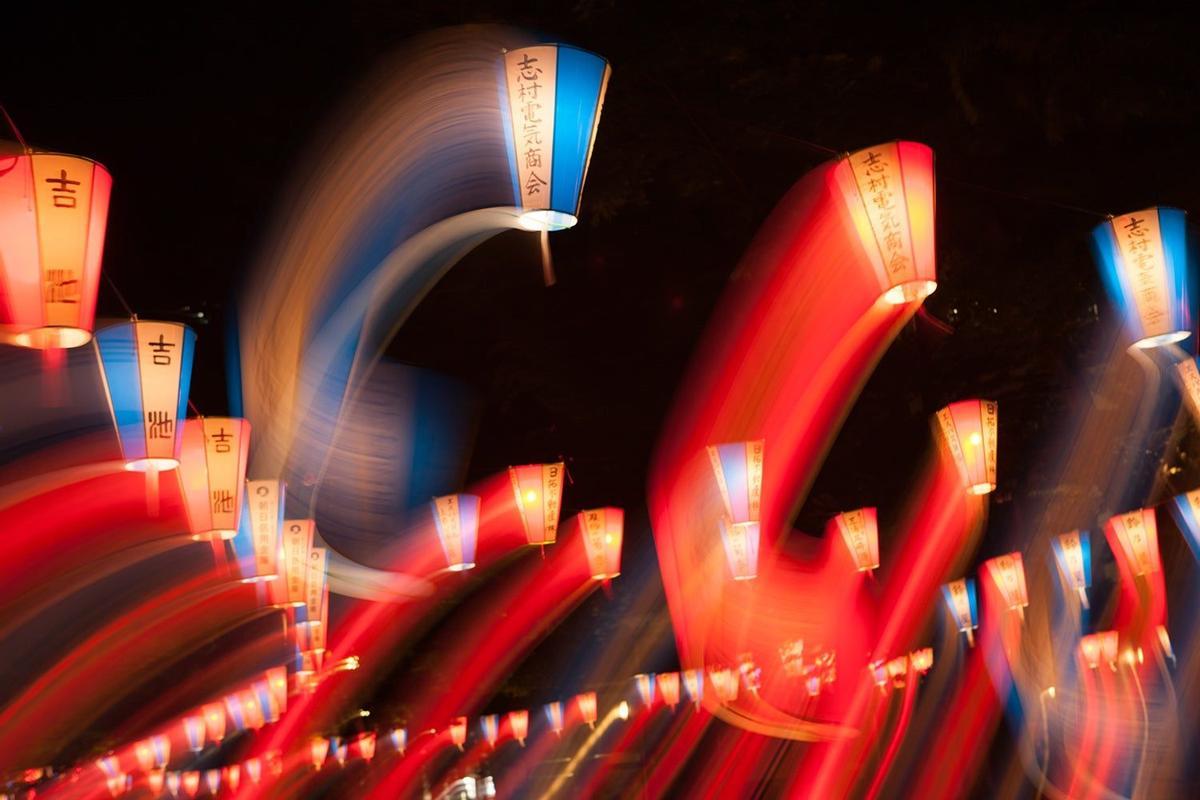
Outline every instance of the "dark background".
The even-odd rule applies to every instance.
[[[577,228],[551,237],[559,284],[545,289],[531,238],[507,233],[474,253],[439,284],[389,348],[394,359],[452,374],[477,390],[482,413],[470,477],[492,474],[523,452],[532,460],[563,454],[576,484],[568,488],[567,510],[610,503],[632,510],[626,559],[653,559],[643,508],[647,463],[678,380],[726,281],[762,221],[789,186],[830,154],[898,137],[932,145],[938,168],[938,288],[920,317],[897,340],[853,409],[796,524],[815,533],[830,512],[865,503],[898,504],[928,436],[926,417],[946,402],[971,394],[1001,401],[1000,485],[993,502],[992,530],[1004,530],[1006,507],[1048,487],[1038,457],[1081,377],[1102,358],[1095,338],[1110,313],[1085,238],[1103,216],[1158,204],[1197,207],[1197,27],[1114,4],[1077,3],[1055,14],[889,13],[831,3],[444,2],[410,6],[393,0],[274,8],[203,7],[164,15],[100,8],[7,15],[0,57],[0,98],[33,146],[93,156],[115,176],[104,268],[139,315],[188,319],[202,334],[192,398],[206,414],[225,411],[221,321],[292,175],[345,97],[407,38],[448,24],[498,22],[529,28],[606,55],[614,69]],[[601,647],[632,601],[618,580],[610,597],[597,595],[542,650]],[[541,702],[554,698],[554,658],[534,658],[511,679],[505,693]],[[113,291],[102,285],[99,315],[124,313]],[[981,556],[1009,548],[988,538]],[[596,375],[618,390],[594,391]]]

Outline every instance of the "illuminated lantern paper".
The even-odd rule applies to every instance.
[[[564,728],[564,716],[562,703],[557,700],[546,705],[544,709],[547,720],[551,728],[556,735],[560,736]]]
[[[1176,661],[1168,631],[1164,625],[1160,624],[1156,626],[1156,633],[1161,647],[1165,656],[1173,662]]]
[[[213,743],[218,743],[224,738],[226,726],[225,712],[219,703],[206,704],[202,709],[208,740]]]
[[[451,740],[461,751],[466,740],[467,732],[467,719],[464,715],[454,719],[449,728]]]
[[[320,737],[313,737],[310,741],[310,756],[315,769],[320,770],[322,767],[329,753],[330,747],[330,740]]]
[[[251,728],[261,727],[262,724],[277,722],[280,716],[280,710],[275,701],[275,697],[267,680],[261,680],[254,683],[252,687],[253,696],[255,701],[254,705],[258,715],[258,726],[251,724]]]
[[[344,766],[348,756],[348,744],[339,736],[330,737],[330,751],[334,758],[340,766]]]
[[[931,647],[927,647],[910,653],[909,658],[913,671],[920,674],[925,674],[933,666],[933,651]]]
[[[560,517],[563,486],[564,463],[556,463],[527,465],[508,468],[517,508],[520,514],[528,543],[532,545],[554,544]]]
[[[0,343],[39,349],[79,347],[91,341],[112,180],[104,166],[82,157],[51,153],[13,152],[0,146]]]
[[[820,676],[813,675],[807,678],[805,683],[807,692],[810,697],[814,697],[820,695],[821,685]]]
[[[250,423],[242,419],[219,417],[188,419],[183,424],[183,442],[180,457],[179,471],[191,533],[197,540],[232,539],[237,535],[244,498],[244,482],[249,450]]]
[[[274,705],[281,714],[287,710],[288,686],[287,671],[285,667],[278,667],[267,671],[267,680]]]
[[[307,606],[307,585],[310,555],[312,551],[315,532],[315,522],[309,518],[304,520],[285,520],[283,539],[284,549],[285,587],[284,604],[299,608]]]
[[[243,765],[247,776],[251,782],[256,784],[260,781],[262,768],[261,761],[257,757],[246,760]]]
[[[135,758],[141,771],[148,772],[155,768],[164,766],[170,759],[170,739],[162,734],[137,742],[135,746]]]
[[[179,772],[168,772],[166,775],[166,787],[168,792],[174,797],[178,797],[181,786],[181,776]]]
[[[760,524],[756,522],[730,525],[723,518],[720,522],[720,533],[727,561],[733,580],[738,581],[752,580],[757,577],[758,555],[760,535]]]
[[[1115,672],[1119,646],[1119,637],[1117,631],[1104,631],[1081,637],[1080,644],[1080,651],[1086,664],[1092,669],[1098,668],[1101,663],[1107,663]]]
[[[1111,297],[1123,315],[1126,329],[1135,347],[1152,348],[1180,341],[1188,337],[1191,329],[1191,299],[1189,295],[1186,214],[1177,208],[1153,207],[1112,218],[1096,227],[1092,234],[1092,249]]]
[[[220,790],[222,777],[221,770],[217,769],[210,769],[205,771],[204,775],[204,779],[210,794],[215,797]]]
[[[943,597],[959,631],[967,634],[968,644],[974,646],[973,631],[977,626],[978,622],[977,592],[974,578],[964,578],[942,585]]]
[[[662,696],[663,702],[673,710],[678,705],[680,698],[680,680],[679,673],[675,672],[661,673],[656,676],[657,678],[658,689]]]
[[[327,549],[314,547],[309,552],[309,568],[306,583],[306,598],[307,628],[309,636],[308,649],[315,652],[321,652],[325,650],[327,627],[326,622],[328,615]]]
[[[200,773],[197,771],[189,771],[182,773],[182,787],[185,794],[189,797],[195,797],[198,792],[200,783]]]
[[[1091,584],[1091,559],[1090,538],[1087,531],[1074,531],[1061,535],[1052,540],[1052,547],[1061,576],[1066,584],[1077,591],[1082,607],[1086,609],[1089,605],[1086,590]]]
[[[840,513],[833,520],[841,534],[844,542],[859,572],[870,572],[879,567],[878,526],[876,508],[864,508],[856,510]]]
[[[376,743],[376,735],[372,732],[365,732],[358,735],[356,742],[356,746],[360,757],[364,760],[369,761],[373,759],[375,755]]]
[[[494,714],[481,717],[480,722],[481,730],[485,740],[491,748],[494,748],[498,738],[499,728],[499,716]]]
[[[1018,551],[988,560],[985,564],[1009,610],[1015,610],[1023,620],[1023,608],[1029,604],[1022,557]]]
[[[241,542],[243,533],[239,532],[238,548],[241,577],[244,582],[262,582],[273,581],[279,576],[282,541],[286,488],[284,482],[276,480],[252,480],[246,482],[246,499],[248,523],[245,533],[249,541]]]
[[[1179,528],[1183,534],[1195,557],[1200,561],[1200,488],[1174,497],[1171,507]]]
[[[202,715],[184,717],[182,722],[188,749],[193,752],[198,752],[202,750],[204,746],[205,734],[205,727],[204,720]]]
[[[726,520],[734,526],[760,522],[763,470],[764,440],[711,445],[706,448],[725,510]]]
[[[147,773],[147,785],[151,792],[157,795],[162,793],[165,783],[165,771],[161,769],[156,769]]]
[[[887,675],[892,681],[894,686],[903,686],[909,667],[909,661],[907,657],[903,656],[889,660],[886,664],[885,668]]]
[[[684,686],[689,698],[694,704],[698,709],[702,703],[704,686],[704,672],[700,669],[693,669],[682,672]]]
[[[392,729],[389,734],[389,739],[394,750],[403,755],[407,746],[407,732],[406,728],[401,727]]]
[[[644,707],[649,707],[653,705],[655,697],[655,677],[653,673],[636,675],[635,680],[638,693]]]
[[[508,715],[508,720],[513,736],[523,748],[528,733],[529,713],[527,710],[510,711]]]
[[[1187,359],[1176,364],[1175,368],[1179,379],[1184,400],[1194,420],[1200,422],[1200,368],[1198,368],[1196,359]]]
[[[709,676],[718,700],[724,704],[732,703],[737,700],[739,689],[739,679],[737,674],[729,668],[720,668],[710,670]]]
[[[134,747],[135,757],[139,767],[143,772],[148,771],[154,767],[154,755],[150,739],[137,742]]]
[[[96,766],[106,777],[111,778],[120,774],[119,761],[115,755],[109,755],[96,760]]]
[[[436,497],[433,502],[433,514],[437,532],[447,563],[447,569],[451,571],[464,571],[474,567],[479,518],[480,498],[474,495],[459,494]]]
[[[753,655],[749,652],[740,654],[739,661],[738,670],[745,688],[753,694],[757,695],[762,683],[762,670],[753,659]]]
[[[1157,539],[1156,519],[1153,509],[1142,509],[1115,516],[1109,519],[1106,527],[1110,533],[1110,541],[1115,537],[1122,553],[1134,576],[1144,575],[1161,569]]]
[[[994,401],[978,400],[967,400],[954,403],[939,411],[936,416],[940,431],[969,493],[979,495],[990,493],[996,488],[996,476],[997,432],[998,428],[997,405]]]
[[[134,321],[101,329],[94,338],[101,367],[101,375],[121,446],[126,469],[135,471],[170,470],[178,467],[194,351],[195,333],[185,325],[169,322]]]
[[[239,765],[235,764],[224,767],[223,778],[225,784],[228,785],[231,792],[236,792],[240,783],[241,769]]]
[[[576,699],[583,721],[593,728],[598,717],[598,706],[596,692],[586,692],[578,695]]]
[[[120,774],[106,779],[107,787],[113,798],[126,793],[131,789],[131,777],[124,774]]]
[[[578,515],[580,527],[583,532],[585,548],[590,571],[594,580],[608,580],[619,576],[624,514],[622,509],[610,507],[600,509],[586,510]]]
[[[607,61],[598,55],[563,44],[542,44],[504,52],[505,108],[512,131],[506,130],[514,192],[522,212],[519,222],[525,229],[551,231],[573,227],[577,221],[580,200],[610,71]]]
[[[860,241],[878,279],[883,301],[890,304],[903,304],[923,299],[936,289],[934,232],[935,200],[933,151],[925,145],[906,141],[894,141],[866,148],[844,156],[836,167],[833,178],[840,190]]]

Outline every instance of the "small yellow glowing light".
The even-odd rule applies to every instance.
[[[612,544],[613,538],[611,534],[606,534],[605,539],[605,543],[608,544]]]
[[[628,720],[630,710],[627,701],[623,701],[618,705],[617,712],[618,717],[622,720]]]
[[[360,717],[364,718],[369,717],[371,712],[365,709],[360,709],[358,713]]]
[[[1046,694],[1052,699],[1056,697],[1056,688],[1053,686],[1051,686],[1046,689]]]
[[[537,498],[537,492],[533,490],[528,490],[525,495],[525,503],[530,504],[536,502]]]
[[[981,436],[978,432],[974,432],[970,434],[968,441],[971,445],[976,447],[981,445],[982,441]]]

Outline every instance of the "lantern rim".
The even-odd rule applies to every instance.
[[[971,485],[967,490],[969,494],[976,495],[983,495],[991,493],[996,489],[996,485],[992,483],[984,482]]]
[[[1187,330],[1180,330],[1143,338],[1133,343],[1133,347],[1140,349],[1152,349],[1170,344],[1176,343],[1187,339],[1191,336],[1191,332]]]
[[[241,583],[247,584],[264,583],[278,579],[278,574],[271,574],[269,575],[260,575],[252,576],[240,579]]]
[[[236,538],[237,531],[232,529],[210,529],[210,530],[192,534],[193,541],[215,541],[213,540],[227,541]]]
[[[893,305],[901,305],[922,300],[936,291],[938,285],[936,281],[920,279],[896,284],[885,291],[882,296],[884,302]]]
[[[572,214],[551,209],[534,209],[523,211],[518,218],[518,224],[526,230],[551,232],[568,229],[575,226],[579,219]]]
[[[143,458],[125,462],[124,469],[132,472],[165,471],[170,471],[176,469],[179,465],[178,459],[170,458]]]
[[[757,578],[757,574],[750,575],[734,576],[732,579],[735,581],[746,581],[753,580]]]
[[[472,569],[476,566],[475,562],[464,562],[448,566],[446,570],[453,572],[461,572]]]
[[[15,346],[38,350],[63,349],[74,349],[88,344],[93,338],[92,330],[70,326],[41,326],[12,333],[6,333],[0,340]]]

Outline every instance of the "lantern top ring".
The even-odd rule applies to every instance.
[[[922,300],[933,293],[937,287],[937,282],[932,280],[915,280],[896,285],[888,289],[883,295],[884,302],[893,305],[900,305]]]

